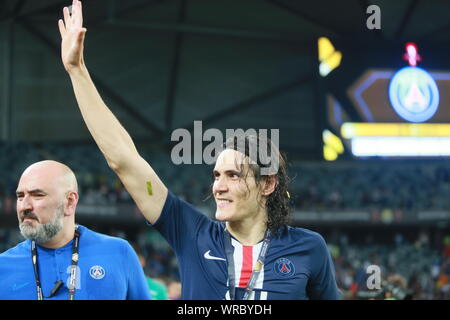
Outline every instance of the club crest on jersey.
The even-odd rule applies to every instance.
[[[274,272],[284,277],[290,277],[294,275],[295,273],[295,269],[294,265],[289,259],[285,258],[279,258],[274,264]]]
[[[89,271],[90,276],[94,279],[99,280],[105,277],[105,272],[104,268],[98,265],[94,265],[96,266],[92,266]]]

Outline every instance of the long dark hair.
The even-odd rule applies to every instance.
[[[277,235],[281,230],[281,228],[289,223],[291,211],[291,201],[288,187],[290,180],[287,171],[285,157],[270,139],[259,135],[252,135],[245,134],[233,136],[227,139],[224,145],[224,149],[232,149],[240,152],[249,158],[251,162],[248,167],[254,175],[257,187],[269,179],[275,179],[276,186],[273,192],[267,196],[265,207],[267,209],[268,217],[267,226],[271,233]],[[260,148],[265,148],[265,155],[254,151]],[[240,163],[242,172],[245,164]]]

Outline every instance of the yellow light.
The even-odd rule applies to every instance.
[[[450,124],[424,123],[344,123],[341,127],[341,136],[347,139],[355,137],[369,137],[371,136],[384,137],[450,137]]]
[[[339,137],[338,137],[328,130],[324,130],[323,135],[323,140],[325,144],[333,148],[336,152],[340,154],[344,152],[344,147],[342,142]]]
[[[336,151],[334,149],[327,145],[324,145],[323,147],[323,151],[324,159],[328,161],[334,161],[337,159],[338,155]]]
[[[335,49],[331,42],[328,38],[324,37],[320,37],[318,40],[319,54],[319,61],[323,61],[325,60],[332,55],[335,51]]]
[[[336,51],[333,45],[329,39],[325,37],[318,38],[318,43],[319,61],[321,62],[319,66],[319,70],[320,74],[324,77],[329,74],[329,73],[340,65],[342,58],[342,52]]]
[[[329,161],[333,161],[337,159],[339,154],[342,154],[344,151],[344,147],[342,142],[341,139],[328,130],[324,130],[322,134],[323,142],[324,142],[323,151],[323,155],[325,160]]]

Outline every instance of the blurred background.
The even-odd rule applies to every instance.
[[[450,299],[450,75],[450,25],[448,18],[450,3],[444,0],[341,0],[296,1],[292,0],[84,0],[83,5],[85,26],[88,30],[85,45],[85,60],[96,85],[105,101],[134,139],[141,154],[152,166],[172,192],[193,204],[207,215],[213,216],[216,207],[209,197],[212,181],[210,165],[172,164],[170,154],[175,143],[170,138],[174,129],[185,128],[194,134],[194,121],[202,121],[203,132],[209,128],[226,129],[279,129],[280,148],[288,156],[291,181],[290,192],[294,208],[291,224],[320,232],[326,240],[335,263],[338,284],[346,299]],[[80,201],[77,213],[77,222],[94,230],[127,239],[141,256],[146,275],[163,286],[161,298],[179,298],[180,290],[177,261],[171,249],[156,231],[149,227],[91,139],[78,110],[70,82],[60,60],[60,41],[57,23],[69,1],[45,0],[7,0],[0,3],[0,253],[23,240],[19,234],[15,209],[15,190],[22,171],[34,162],[50,158],[65,163],[76,173],[80,187]],[[382,290],[367,289],[368,265],[381,266]]]

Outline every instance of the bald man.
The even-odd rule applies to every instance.
[[[151,299],[143,272],[136,254],[127,241],[97,233],[75,223],[75,213],[79,197],[76,177],[70,168],[59,162],[46,160],[32,164],[23,173],[17,186],[17,215],[21,234],[26,240],[0,255],[0,299],[40,300],[49,299],[61,300],[66,299],[72,300],[76,299],[117,300],[133,299],[146,300]]]

